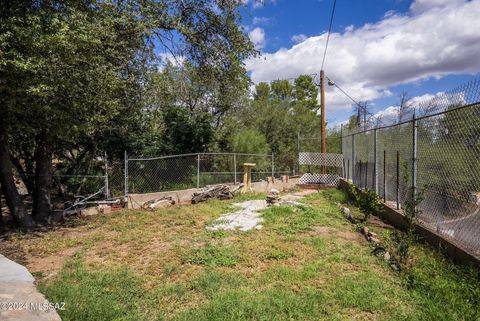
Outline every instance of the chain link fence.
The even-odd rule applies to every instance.
[[[197,154],[190,154],[166,156],[150,158],[126,158],[124,173],[124,187],[126,183],[125,195],[136,193],[147,193],[204,187],[208,185],[227,183],[239,183],[243,181],[243,163],[256,163],[252,171],[252,182],[264,180],[269,176],[278,177],[291,174],[290,171],[276,171],[274,155],[230,153],[199,153]]]
[[[410,107],[410,119],[391,125],[363,130],[343,130],[342,150],[346,164],[346,178],[362,189],[374,189],[385,202],[400,210],[408,188],[412,187],[424,193],[424,198],[419,207],[419,223],[456,243],[465,250],[480,258],[480,80],[474,80],[454,90],[437,95],[432,99]]]

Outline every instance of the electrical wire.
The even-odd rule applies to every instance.
[[[361,109],[367,114],[370,115],[369,120],[369,122],[371,118],[375,119],[378,123],[382,123],[383,121],[372,113],[367,110],[366,106],[364,106],[362,105],[353,98],[334,81],[332,80],[327,76],[325,76],[329,82],[330,83],[334,85],[336,87],[357,106]]]
[[[324,65],[326,57],[327,51],[328,46],[331,33],[331,32],[333,21],[335,10],[336,4],[336,0],[334,0],[330,20],[329,27],[326,44],[325,46],[324,53],[321,66],[321,70],[323,70]]]

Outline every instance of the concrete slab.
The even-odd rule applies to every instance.
[[[261,229],[262,227],[263,219],[258,211],[267,207],[267,204],[265,200],[253,200],[240,203],[234,203],[233,206],[240,207],[240,210],[230,214],[223,215],[209,226],[206,226],[207,230],[233,230],[237,229],[241,231],[246,231],[254,229]]]
[[[0,254],[0,320],[5,321],[62,321],[55,309],[56,308],[62,308],[63,303],[58,302],[56,305],[49,302],[42,294],[38,292],[34,284],[34,278],[25,267],[12,261]]]
[[[15,262],[8,259],[4,256],[0,254],[0,272],[1,270],[0,278],[0,282],[26,282],[33,283],[34,279],[32,275],[28,271],[25,267]]]
[[[262,215],[259,211],[267,207],[267,202],[264,200],[253,200],[240,203],[234,203],[233,205],[241,209],[233,213],[223,215],[212,223],[211,225],[205,228],[209,230],[235,230],[246,231],[254,229],[261,229],[263,221]],[[315,190],[306,190],[303,191],[287,194],[281,197],[280,202],[274,205],[301,206],[305,206],[303,203],[296,202],[308,194],[317,193]]]

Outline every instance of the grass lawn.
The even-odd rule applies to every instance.
[[[87,321],[98,320],[379,320],[480,320],[480,285],[477,271],[455,266],[427,245],[416,244],[413,249],[411,268],[408,273],[393,271],[383,259],[373,256],[369,244],[342,215],[335,203],[345,201],[343,194],[335,189],[309,195],[303,200],[311,207],[272,207],[264,211],[265,224],[262,230],[247,232],[209,232],[204,227],[221,214],[233,210],[230,203],[240,201],[210,201],[204,204],[179,206],[153,212],[139,211],[124,211],[75,222],[73,226],[32,236],[18,235],[3,244],[3,248],[17,254],[19,260],[23,260],[39,281],[40,290],[53,302],[66,302],[66,311],[59,311],[63,320]],[[392,233],[390,229],[370,227],[388,242]],[[265,196],[258,194],[248,197],[261,198]]]

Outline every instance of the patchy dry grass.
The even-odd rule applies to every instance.
[[[207,231],[204,227],[224,213],[233,210],[231,203],[250,198],[261,198],[265,195],[246,196],[232,201],[212,201],[192,206],[178,206],[153,212],[137,211],[124,211],[79,222],[73,228],[64,228],[35,236],[18,235],[8,242],[24,254],[28,267],[37,274],[42,292],[53,302],[65,301],[67,310],[60,313],[65,320],[478,320],[479,284],[473,271],[457,267],[426,246],[417,244],[414,248],[413,269],[406,275],[392,271],[384,261],[371,255],[371,249],[367,243],[342,216],[335,203],[345,201],[343,193],[332,190],[310,195],[305,198],[306,207],[272,207],[264,211],[265,226],[261,231],[239,232]],[[391,230],[379,227],[371,227],[388,240]],[[47,264],[53,258],[55,263]]]

